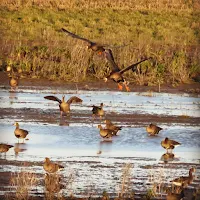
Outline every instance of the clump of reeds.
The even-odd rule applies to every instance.
[[[75,175],[73,171],[70,171],[65,181],[63,181],[63,177],[59,174],[50,174],[46,173],[44,177],[44,187],[45,199],[48,200],[58,199],[59,200],[65,199],[64,194],[62,189],[67,189],[67,190],[69,194],[67,195],[71,198],[73,197],[72,186],[73,183],[75,178]]]
[[[31,199],[31,194],[30,196],[31,191],[35,186],[36,188],[37,182],[38,184],[38,179],[35,173],[33,172],[25,171],[21,170],[19,173],[17,172],[11,174],[10,184],[14,190],[14,192],[11,191],[10,193],[6,195],[8,200],[12,199],[23,200]]]
[[[157,197],[161,196],[162,198],[162,194],[163,194],[166,187],[165,184],[166,179],[166,175],[164,170],[165,169],[161,168],[160,167],[159,172],[155,172],[154,169],[150,169],[150,171],[149,180],[151,184],[151,188],[148,189],[146,194],[146,198],[149,199],[151,199],[153,197]]]
[[[132,188],[131,185],[130,178],[131,180],[131,170],[133,166],[131,163],[127,163],[123,166],[122,170],[121,183],[121,185],[119,189],[118,195],[118,199],[123,199],[130,198],[130,199],[134,200],[134,193],[131,188]]]

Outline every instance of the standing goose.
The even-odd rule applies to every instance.
[[[6,152],[11,148],[15,146],[11,145],[10,145],[2,143],[0,145],[0,153],[5,153],[6,156]]]
[[[24,143],[24,139],[25,139],[29,132],[27,130],[21,129],[20,130],[19,125],[17,122],[13,125],[16,126],[14,133],[15,135],[18,139],[18,143],[19,143],[19,139],[23,139],[23,143]]]
[[[105,114],[103,108],[103,103],[101,103],[100,106],[94,106],[96,105],[91,106],[93,107],[92,111],[93,115],[92,114],[93,118],[95,116],[100,116],[101,119],[104,115]]]
[[[92,50],[92,51],[96,52],[101,55],[102,54],[106,51],[105,50],[104,46],[91,41],[87,39],[81,37],[75,34],[70,32],[64,28],[62,28],[62,32],[63,31],[67,34],[72,37],[83,41],[87,46],[87,48]]]
[[[172,148],[173,149],[177,146],[181,145],[182,144],[176,141],[172,140],[170,140],[170,139],[166,137],[162,142],[161,140],[161,146],[167,150],[167,154],[168,152],[168,151],[170,148],[172,152]]]
[[[83,100],[75,96],[73,96],[69,99],[67,100],[69,101],[65,102],[65,95],[63,95],[62,98],[62,100],[61,100],[58,98],[54,96],[46,96],[43,98],[50,100],[57,101],[59,103],[60,113],[61,118],[64,111],[64,113],[70,113],[70,104],[73,103],[81,103],[82,101]]]
[[[162,128],[155,125],[151,123],[151,124],[146,127],[146,131],[148,132],[150,136],[154,136],[158,134],[161,129],[162,131]]]
[[[183,187],[187,186],[193,182],[194,178],[193,173],[195,172],[195,168],[190,168],[189,172],[189,176],[182,176],[173,180],[172,182],[171,180],[172,184],[173,184],[177,186],[179,186]]]
[[[117,126],[113,124],[110,120],[106,119],[105,121],[106,125],[106,129],[108,129],[113,131],[113,135],[117,135],[117,132],[122,129],[122,126]]]
[[[104,78],[104,80],[106,83],[108,79],[112,79],[114,82],[118,83],[118,87],[120,91],[121,90],[123,89],[123,85],[125,86],[127,92],[131,91],[130,90],[129,86],[128,88],[128,83],[123,77],[123,73],[131,69],[132,69],[133,72],[137,70],[137,68],[136,66],[141,63],[149,59],[146,58],[121,70],[119,68],[115,62],[114,59],[112,52],[110,49],[106,49],[105,52],[105,54],[107,59],[110,63],[113,69],[110,74],[110,75]],[[122,85],[120,84],[121,81],[124,84]]]
[[[9,81],[9,84],[11,88],[11,90],[15,90],[17,88],[18,84],[18,79],[13,77],[14,76],[12,76]]]
[[[54,173],[60,170],[64,169],[64,167],[63,166],[56,163],[51,162],[49,158],[47,156],[44,161],[43,167],[46,172],[50,173]]]
[[[113,135],[113,131],[108,129],[103,129],[101,125],[98,125],[98,127],[100,130],[100,136],[103,138],[107,138],[111,139]]]

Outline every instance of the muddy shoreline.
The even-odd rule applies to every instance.
[[[48,88],[60,90],[77,90],[106,91],[118,91],[117,84],[112,81],[108,81],[108,83],[106,83],[102,80],[98,80],[90,82],[72,83],[67,82],[63,81],[52,81],[44,79],[39,79],[22,78],[19,82],[19,88],[33,89],[36,88],[39,90],[43,90],[43,87]],[[184,84],[180,84],[176,87],[170,86],[172,85],[167,85],[165,84],[161,85],[161,89],[160,92],[165,93],[170,93],[175,94],[186,93],[196,95],[200,94],[200,83],[198,82],[190,82],[192,83]],[[130,86],[131,92],[158,92],[158,86],[144,86],[134,85],[130,83],[129,88]],[[6,73],[4,72],[0,72],[0,86],[4,87],[9,88],[9,80]]]

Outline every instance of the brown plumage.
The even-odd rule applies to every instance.
[[[11,88],[11,90],[15,90],[17,88],[18,84],[18,78],[11,77],[9,81],[9,84]]]
[[[17,122],[13,125],[16,126],[14,133],[17,138],[18,138],[18,143],[19,141],[19,139],[23,139],[23,143],[24,141],[24,140],[28,134],[29,132],[27,130],[21,129],[20,130],[19,125]]]
[[[182,176],[173,180],[172,182],[171,180],[172,184],[173,184],[177,186],[185,187],[192,183],[194,179],[193,173],[195,172],[195,168],[190,168],[189,172],[189,176]]]
[[[129,93],[130,89],[128,86],[128,82],[123,78],[123,73],[131,69],[132,69],[133,72],[137,70],[137,65],[149,59],[147,58],[146,58],[140,61],[125,68],[121,70],[119,68],[117,64],[115,63],[113,55],[111,50],[110,49],[106,49],[105,51],[106,59],[108,60],[112,67],[113,68],[110,74],[106,77],[104,79],[105,83],[108,79],[112,79],[114,82],[118,83],[118,87],[120,91],[121,90],[123,89],[123,85],[125,86],[127,92],[128,91]],[[121,81],[124,84],[122,85],[120,84]]]
[[[110,120],[106,119],[105,121],[106,125],[106,129],[110,129],[109,130],[113,131],[113,135],[117,135],[117,132],[122,129],[122,126],[117,126],[113,124]]]
[[[68,35],[72,37],[83,41],[86,45],[88,49],[92,49],[91,50],[100,54],[104,53],[105,49],[103,45],[98,44],[87,39],[81,37],[75,34],[70,32],[64,28],[62,28],[62,32],[63,31]]]
[[[61,117],[64,111],[65,114],[66,113],[70,113],[70,105],[73,103],[82,103],[82,99],[79,98],[75,96],[73,96],[69,99],[67,100],[69,101],[65,102],[65,95],[63,95],[62,98],[62,100],[61,100],[58,98],[54,96],[46,96],[43,98],[50,100],[56,101],[59,103],[60,113]]]
[[[47,157],[46,156],[43,166],[44,170],[49,173],[54,173],[60,170],[64,169],[64,167],[63,166],[56,163],[51,162],[49,158]]]
[[[93,107],[92,111],[93,115],[93,117],[96,116],[100,116],[101,119],[103,117],[105,113],[103,109],[103,103],[101,103],[100,106],[94,106],[96,105],[91,106]]]
[[[175,148],[177,146],[182,145],[178,142],[173,140],[170,140],[170,139],[166,137],[162,142],[161,140],[161,146],[167,150],[167,153],[170,148],[171,150]]]
[[[2,143],[0,145],[0,153],[5,153],[11,148],[15,146],[11,145],[10,145]]]
[[[167,193],[166,200],[181,200],[184,196],[184,194],[183,189],[180,194],[172,193],[170,192],[168,195]]]
[[[162,128],[155,125],[151,123],[151,124],[146,127],[146,131],[150,134],[148,135],[154,136],[158,134],[161,129],[162,131]]]
[[[98,125],[98,127],[100,130],[100,135],[101,137],[106,139],[107,138],[112,138],[113,134],[113,131],[108,129],[102,129],[104,128],[100,125]]]

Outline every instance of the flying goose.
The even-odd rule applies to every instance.
[[[181,145],[182,144],[176,141],[172,140],[170,140],[170,139],[166,137],[162,142],[161,140],[161,146],[167,150],[167,154],[168,152],[168,151],[170,148],[172,152],[172,148],[173,149],[177,146]]]
[[[183,187],[187,186],[193,182],[194,178],[193,174],[195,171],[195,167],[194,169],[193,167],[189,169],[189,176],[182,176],[171,181],[174,185]]]
[[[100,129],[100,136],[103,138],[107,139],[107,138],[111,139],[113,135],[113,131],[109,129],[102,129],[104,128],[100,125],[96,126]]]
[[[105,114],[103,108],[103,103],[101,103],[100,106],[94,106],[96,105],[91,106],[93,107],[92,111],[93,115],[92,114],[93,118],[95,116],[100,116],[101,119],[104,115]]]
[[[24,143],[24,139],[25,139],[29,132],[27,130],[21,129],[19,127],[19,122],[18,124],[17,122],[13,125],[16,126],[14,133],[15,135],[18,139],[18,143],[19,143],[19,139],[23,139],[23,143]]]
[[[155,125],[151,123],[152,124],[150,124],[146,127],[146,131],[148,132],[150,136],[154,136],[158,134],[161,129],[162,131],[162,128]]]
[[[116,63],[115,63],[113,55],[111,50],[110,49],[106,49],[105,52],[106,58],[109,62],[111,65],[113,69],[110,74],[106,77],[105,76],[104,80],[106,83],[108,79],[112,79],[114,82],[118,83],[118,87],[120,91],[121,90],[123,89],[123,85],[125,86],[127,92],[128,91],[129,93],[130,89],[128,86],[128,82],[123,78],[123,73],[131,69],[132,69],[133,72],[137,70],[137,68],[136,66],[141,63],[149,59],[150,58],[146,58],[140,61],[125,68],[120,70]],[[121,81],[124,84],[122,85],[120,84]]]
[[[60,170],[64,169],[64,167],[63,166],[56,163],[51,162],[49,158],[47,156],[44,161],[43,167],[46,172],[50,173],[54,173]]]
[[[106,119],[104,122],[106,123],[106,129],[112,130],[113,131],[113,135],[117,135],[117,132],[122,129],[122,126],[117,126],[113,124],[110,120]]]
[[[98,54],[102,54],[105,50],[104,46],[91,41],[87,39],[81,37],[75,34],[70,32],[64,28],[62,28],[62,32],[63,31],[68,35],[74,38],[82,40],[87,46],[87,48],[92,50],[98,53]]]
[[[64,111],[64,113],[70,113],[70,104],[75,103],[81,103],[82,101],[83,100],[75,96],[73,96],[69,99],[67,100],[69,101],[65,102],[65,95],[63,95],[62,98],[62,100],[61,100],[58,98],[54,96],[46,96],[43,98],[50,100],[57,101],[59,103],[60,113],[61,118]]]

